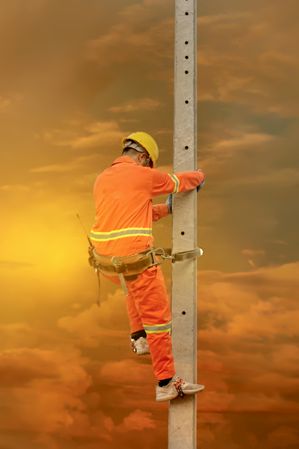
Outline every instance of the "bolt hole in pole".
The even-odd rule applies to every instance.
[[[188,54],[187,56],[186,54],[185,59],[188,60],[189,58]]]
[[[185,74],[188,74],[190,72],[187,70],[185,70]]]
[[[186,17],[188,14],[189,16],[189,12],[185,12]]]
[[[189,104],[189,100],[185,100],[185,104]]]
[[[185,232],[183,231],[181,231],[181,235],[185,235]]]
[[[190,147],[186,145],[185,148],[185,150],[188,150],[189,148]]]
[[[184,309],[182,312],[182,315],[186,315],[186,311]]]
[[[185,41],[185,45],[188,45],[189,43],[189,41]]]

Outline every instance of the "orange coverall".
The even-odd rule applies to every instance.
[[[105,170],[97,177],[94,187],[94,194],[96,209],[96,217],[90,235],[97,252],[102,255],[121,256],[135,254],[153,247],[152,222],[168,215],[168,208],[166,204],[153,205],[152,200],[154,196],[192,190],[204,181],[204,174],[200,171],[194,171],[171,174],[164,173],[156,169],[138,165],[130,156],[121,156],[116,159],[109,168]],[[128,291],[127,300],[127,307],[131,331],[131,334],[141,330],[145,330],[151,354],[154,374],[158,381],[173,377],[175,372],[171,341],[171,315],[169,301],[162,272],[160,266],[153,266],[137,276],[136,280],[126,281]]]

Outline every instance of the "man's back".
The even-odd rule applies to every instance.
[[[94,187],[94,194],[96,206],[96,218],[91,235],[94,241],[97,252],[104,255],[124,255],[133,254],[144,250],[152,246],[153,241],[152,236],[152,183],[151,168],[143,167],[138,165],[128,156],[117,158],[112,165],[101,173],[97,178]]]

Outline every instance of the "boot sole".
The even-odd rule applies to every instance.
[[[169,397],[157,398],[156,399],[157,402],[164,402],[172,400],[178,397],[178,393],[177,392],[176,396]]]

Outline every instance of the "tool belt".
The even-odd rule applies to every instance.
[[[105,274],[122,274],[127,280],[131,280],[138,277],[136,276],[152,266],[158,265],[159,263],[157,259],[153,250],[148,250],[137,254],[126,256],[104,256],[97,253],[93,247],[90,252],[90,264],[95,268],[99,270]]]
[[[125,280],[126,281],[137,279],[138,275],[150,267],[160,265],[162,260],[170,260],[174,263],[175,262],[193,259],[203,254],[203,250],[200,248],[196,248],[192,250],[180,252],[172,254],[172,250],[169,248],[152,248],[136,254],[125,256],[106,256],[98,254],[92,245],[89,249],[89,264],[96,270],[98,277],[99,285],[100,287],[100,273],[111,275],[115,274],[119,276],[120,281],[125,294],[128,294]]]

